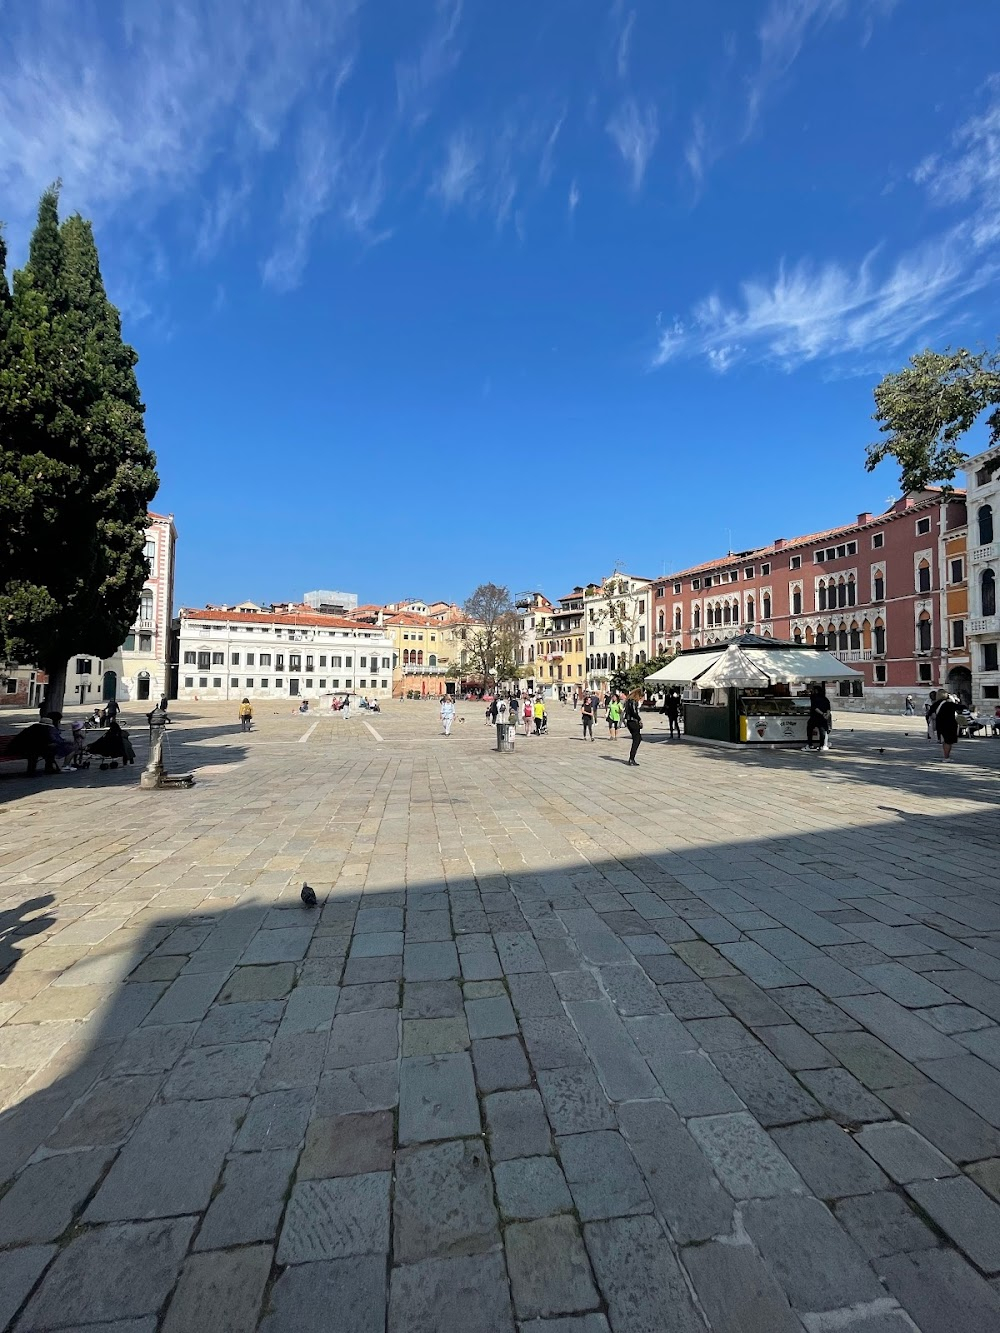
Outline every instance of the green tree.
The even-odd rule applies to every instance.
[[[3,653],[17,660],[36,662],[48,675],[47,699],[51,711],[61,711],[68,655],[81,649],[109,657],[121,643],[134,620],[147,570],[144,555],[147,506],[157,491],[155,459],[146,442],[141,401],[134,372],[137,355],[122,339],[119,313],[106,297],[91,226],[77,215],[59,224],[57,190],[43,194],[26,267],[14,274],[13,292],[0,288],[0,526],[3,567],[0,576],[0,635]]]
[[[867,447],[866,469],[871,472],[884,458],[893,457],[901,466],[901,486],[904,493],[920,491],[933,484],[949,486],[967,456],[959,446],[959,441],[990,407],[994,409],[985,419],[991,445],[1000,440],[1000,353],[993,351],[974,352],[961,348],[940,353],[928,349],[910,358],[909,367],[884,377],[874,391],[877,411],[873,415],[884,438]]]
[[[517,651],[521,640],[520,623],[508,587],[487,582],[478,586],[464,603],[464,612],[473,624],[467,633],[466,646],[468,655],[467,674],[481,679],[485,685],[517,678]]]
[[[660,654],[645,662],[636,663],[624,669],[620,668],[611,674],[611,688],[621,693],[629,693],[636,689],[646,689],[646,678],[669,663],[675,655],[672,650]]]

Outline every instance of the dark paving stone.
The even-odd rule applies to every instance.
[[[519,1157],[519,1158],[494,1163],[493,1171],[496,1194],[502,1218],[506,1221],[530,1220],[573,1211],[573,1201],[562,1171],[553,1156]]]
[[[938,1249],[912,1254],[891,1256],[876,1260],[876,1265],[888,1288],[911,1317],[921,1333],[993,1333],[1000,1327],[1000,1295],[955,1251]]]
[[[453,980],[422,982],[407,982],[403,989],[403,1018],[408,1019],[436,1019],[460,1016],[463,1012],[463,995],[459,981]],[[393,987],[397,997],[393,999],[393,1006],[398,1002],[398,988]],[[339,1008],[343,1010],[343,999]]]
[[[677,983],[661,986],[660,992],[672,1012],[680,1019],[690,1019],[727,1016],[729,1011],[703,982],[694,983]]]
[[[410,1264],[427,1258],[484,1253],[499,1245],[498,1219],[493,1199],[493,1188],[484,1145],[475,1140],[454,1140],[446,1143],[403,1149],[397,1154],[394,1208],[394,1261]]]
[[[612,1100],[622,1100],[659,1095],[659,1089],[646,1061],[633,1042],[621,1019],[607,1000],[570,1002],[564,1007],[584,1044],[603,1086]],[[531,1052],[537,1072],[539,1066]]]
[[[986,1274],[1000,1273],[1000,1206],[986,1195],[973,1181],[962,1175],[948,1179],[915,1181],[907,1186],[907,1191],[950,1239]]]
[[[494,1093],[484,1098],[483,1105],[488,1127],[491,1160],[495,1163],[525,1156],[535,1156],[552,1153],[550,1129],[540,1095],[535,1089],[523,1089]]]
[[[574,1134],[614,1127],[615,1121],[610,1105],[592,1069],[588,1066],[539,1071],[538,1084],[553,1130],[558,1134]]]
[[[813,1034],[831,1032],[859,1030],[858,1023],[813,988],[804,985],[796,987],[770,991],[770,998],[778,1003],[787,1014],[809,1032]]]
[[[401,1062],[398,1137],[400,1143],[421,1142],[481,1133],[480,1116],[471,1061],[466,1051],[442,1055],[406,1057]]]
[[[787,1023],[786,1013],[772,1000],[770,992],[764,990],[747,976],[710,978],[707,984],[719,1000],[742,1022],[753,1027]]]
[[[606,1302],[612,1328],[630,1333],[704,1333],[704,1325],[693,1304],[679,1267],[661,1228],[653,1217],[644,1216],[589,1223],[584,1229],[586,1243],[600,1288]]]
[[[114,1155],[111,1149],[94,1150],[61,1154],[46,1158],[25,1168],[7,1192],[0,1197],[0,1246],[52,1241],[60,1237],[74,1219]]]
[[[188,1333],[200,1327],[212,1329],[213,1333],[248,1333],[256,1327],[265,1285],[269,1276],[273,1255],[271,1246],[258,1245],[228,1252],[192,1255],[186,1261],[163,1323],[163,1333]]]
[[[19,1322],[25,1333],[133,1318],[157,1312],[173,1287],[197,1219],[185,1217],[167,1220],[96,1227],[82,1232],[60,1251]]]
[[[915,1066],[898,1055],[883,1042],[870,1033],[858,1031],[841,1033],[833,1032],[819,1035],[821,1042],[868,1088],[877,1092],[884,1088],[926,1083],[926,1078]]]
[[[222,989],[217,1000],[219,1004],[276,1000],[283,1000],[295,984],[295,967],[291,962],[263,966],[249,966],[236,968]],[[202,1012],[197,1018],[205,1017]]]
[[[542,1017],[549,1015],[563,1016],[562,1004],[551,978],[545,972],[531,974],[516,974],[507,978],[507,983],[515,1010],[521,1019]]]
[[[712,1333],[801,1333],[802,1325],[792,1312],[785,1294],[751,1246],[714,1242],[683,1250],[682,1261],[690,1276],[698,1297],[709,1319]]]
[[[883,1089],[880,1095],[899,1117],[914,1127],[947,1157],[959,1164],[1000,1155],[1000,1133],[943,1089],[931,1083],[926,1083],[921,1086]]]
[[[803,1123],[773,1130],[772,1136],[780,1149],[796,1168],[816,1195],[826,1200],[867,1193],[889,1187],[885,1176],[848,1133],[829,1120]]]
[[[572,1066],[583,1066],[589,1063],[587,1055],[572,1023],[564,1014],[521,1019],[522,1033],[535,1071]]]
[[[398,1266],[392,1270],[388,1322],[389,1333],[442,1333],[446,1330],[460,1330],[464,1333],[515,1333],[506,1271],[502,1255],[497,1253],[427,1260],[417,1263]]]
[[[505,1231],[505,1246],[515,1308],[519,1318],[548,1317],[595,1308],[600,1305],[576,1219],[562,1216],[530,1222],[512,1224]]]
[[[704,1240],[730,1230],[733,1203],[720,1185],[705,1156],[674,1112],[665,1102],[643,1101],[624,1104],[618,1108],[619,1125],[643,1174],[657,1210],[662,1214],[674,1239],[681,1244]]]
[[[384,1255],[367,1255],[338,1260],[294,1265],[283,1272],[269,1294],[269,1311],[260,1323],[260,1333],[330,1333],[331,1311],[336,1311],[337,1333],[384,1333],[386,1317],[386,1280]]]
[[[921,1062],[920,1066],[923,1072],[995,1127],[1000,1127],[1000,1072],[970,1053],[956,1058]]]
[[[382,1172],[331,1179],[301,1181],[295,1184],[286,1209],[276,1256],[278,1264],[301,1264],[373,1254],[384,1256],[389,1249],[391,1172]]]
[[[957,1168],[910,1125],[893,1122],[867,1126],[856,1135],[856,1143],[876,1161],[896,1183],[905,1184],[918,1180],[934,1179],[958,1174]]]
[[[817,1103],[769,1052],[762,1049],[755,1051],[718,1052],[714,1058],[720,1072],[762,1124],[769,1127],[821,1116],[822,1112]]]
[[[644,1213],[652,1210],[652,1203],[641,1174],[623,1138],[617,1131],[609,1130],[557,1137],[557,1148],[581,1221],[585,1221]]]
[[[153,1100],[162,1082],[160,1077],[153,1075],[136,1076],[100,1080],[73,1108],[47,1140],[47,1147],[60,1150],[117,1143],[126,1138],[135,1123]]]
[[[743,1216],[747,1230],[795,1308],[802,1311],[821,1312],[881,1299],[883,1291],[860,1250],[837,1223],[825,1206],[817,1200],[793,1195],[752,1201],[745,1206]]]
[[[0,1327],[5,1329],[34,1286],[38,1278],[57,1251],[56,1247],[47,1245],[24,1247],[0,1252]]]
[[[294,1148],[258,1153],[238,1154],[227,1161],[219,1190],[215,1194],[201,1227],[195,1246],[199,1250],[216,1249],[258,1241],[270,1241],[276,1236],[298,1154]]]
[[[844,1199],[834,1206],[836,1217],[870,1259],[936,1247],[939,1243],[937,1237],[916,1214],[904,1197],[895,1192],[878,1192],[870,1195]]]
[[[759,1034],[761,1040],[789,1071],[833,1067],[837,1062],[831,1053],[802,1028],[795,1024],[781,1024],[761,1028]]]
[[[844,1126],[891,1119],[892,1114],[883,1102],[870,1093],[846,1069],[800,1070],[797,1076],[831,1117]]]
[[[475,1082],[479,1092],[484,1093],[527,1087],[531,1084],[531,1073],[521,1041],[516,1036],[473,1041],[472,1046],[472,1057],[475,1069]]]
[[[309,1123],[305,1146],[298,1165],[298,1180],[325,1178],[391,1170],[393,1157],[393,1113],[385,1110],[331,1117],[317,1115]]]
[[[691,1119],[688,1129],[725,1188],[736,1199],[767,1197],[806,1190],[804,1182],[754,1117],[747,1112],[735,1114]]]

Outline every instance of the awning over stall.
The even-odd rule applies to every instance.
[[[646,678],[647,685],[696,684],[702,688],[749,687],[759,688],[776,683],[799,684],[860,678],[863,673],[845,664],[831,653],[808,646],[773,641],[756,636],[747,635],[732,639],[725,647],[720,645],[681,653],[664,667]]]

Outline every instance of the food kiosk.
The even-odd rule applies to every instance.
[[[647,687],[684,690],[683,709],[685,735],[705,739],[744,744],[806,744],[810,688],[818,684],[857,678],[862,674],[838,660],[833,654],[806,644],[785,642],[744,634],[721,644],[683,652],[659,671],[646,678]]]

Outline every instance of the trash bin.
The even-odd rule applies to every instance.
[[[497,748],[498,752],[512,752],[514,749],[514,743],[516,732],[516,725],[508,723],[497,723]]]

